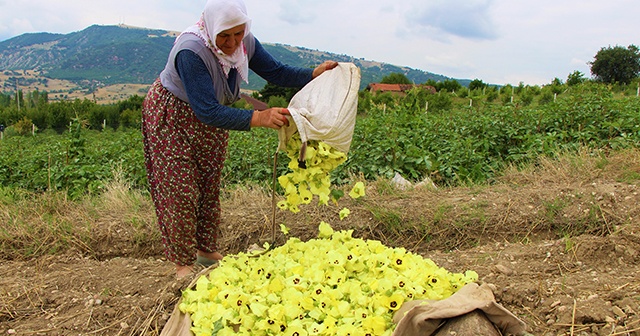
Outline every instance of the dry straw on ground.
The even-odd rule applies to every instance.
[[[640,284],[637,279],[640,269],[640,150],[629,150],[605,155],[589,153],[562,156],[557,160],[543,159],[524,169],[509,169],[491,184],[452,188],[398,190],[390,181],[381,179],[367,184],[367,196],[361,200],[341,199],[339,205],[303,207],[299,215],[278,211],[276,220],[290,228],[290,235],[304,240],[316,237],[319,221],[327,221],[336,229],[354,229],[354,236],[379,240],[389,246],[401,246],[430,258],[450,271],[476,270],[481,281],[492,284],[497,300],[525,321],[534,335],[637,335],[640,327]],[[147,193],[129,189],[124,179],[116,179],[102,194],[72,202],[61,193],[30,194],[0,189],[0,323],[0,333],[13,332],[24,335],[158,335],[179,297],[179,289],[173,278],[173,266],[164,260],[152,205]],[[249,245],[271,240],[271,192],[254,186],[246,186],[224,190],[222,253],[231,254],[246,250]],[[340,221],[338,213],[344,206],[352,211],[346,219]],[[286,237],[278,232],[276,244],[284,243]]]

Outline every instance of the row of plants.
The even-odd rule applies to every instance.
[[[87,121],[87,127],[94,130],[126,128],[135,128],[140,127],[141,111],[143,97],[135,95],[125,100],[113,104],[101,105],[87,99],[81,100],[48,102],[48,93],[35,91],[24,95],[20,91],[19,102],[9,100],[7,95],[0,95],[0,124],[14,127],[9,130],[21,135],[32,133],[32,129],[43,130],[54,130],[60,133],[66,131],[73,119],[77,118]]]
[[[606,86],[590,83],[571,88],[554,102],[542,106],[488,105],[426,112],[408,96],[397,100],[392,107],[373,104],[367,112],[359,114],[348,159],[332,173],[334,184],[346,183],[356,174],[370,180],[380,177],[391,177],[398,173],[411,180],[418,181],[428,176],[438,184],[447,185],[491,181],[505,166],[531,162],[541,155],[551,156],[585,147],[604,150],[616,150],[640,145],[640,99],[633,97],[615,97]],[[141,132],[136,128],[108,129],[101,131],[91,130],[87,120],[75,118],[62,134],[49,130],[26,136],[5,136],[0,143],[0,181],[1,185],[36,191],[53,190],[67,190],[72,197],[98,192],[116,169],[124,172],[133,187],[145,189],[146,185]],[[277,133],[269,129],[255,129],[250,132],[231,132],[228,159],[222,174],[225,186],[250,182],[270,185],[275,154],[278,142]],[[279,176],[287,173],[287,159],[279,159],[277,168]]]

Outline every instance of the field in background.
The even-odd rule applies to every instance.
[[[67,80],[63,80],[46,78],[37,71],[29,70],[21,71],[6,71],[0,72],[0,85],[1,91],[5,93],[9,92],[14,93],[16,90],[16,79],[18,79],[18,89],[25,93],[34,91],[47,92],[49,100],[52,102],[65,100],[72,101],[76,99],[87,99],[102,104],[109,104],[124,100],[134,95],[144,96],[149,88],[150,84],[119,84],[104,86],[98,85],[97,89],[93,91]]]

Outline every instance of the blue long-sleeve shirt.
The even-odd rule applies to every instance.
[[[175,62],[176,68],[186,91],[191,106],[199,120],[214,127],[232,130],[249,130],[252,116],[254,111],[235,108],[221,104],[216,97],[212,79],[204,62],[195,52],[186,49],[178,52]],[[313,69],[288,66],[280,62],[267,52],[256,38],[254,55],[249,62],[249,68],[267,81],[281,86],[296,87],[301,87],[311,81]],[[234,87],[238,78],[237,70],[232,69],[227,80],[230,87]]]

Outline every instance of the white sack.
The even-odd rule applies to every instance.
[[[346,154],[349,150],[351,144],[356,118],[358,94],[360,82],[360,70],[352,63],[339,63],[338,67],[326,71],[314,79],[299,91],[292,99],[289,104],[288,109],[291,115],[289,126],[280,128],[279,133],[279,149],[284,150],[290,137],[298,130],[303,143],[309,140],[315,140],[322,141],[339,151]]]

